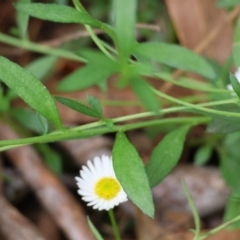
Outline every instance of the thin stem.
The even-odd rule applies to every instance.
[[[63,49],[58,49],[49,47],[45,45],[36,44],[26,40],[23,40],[6,35],[7,34],[0,33],[0,42],[2,42],[11,45],[21,48],[22,48],[36,52],[65,58],[86,63],[87,61],[86,59],[79,56],[73,53]]]
[[[107,50],[102,43],[102,42],[94,32],[92,28],[90,27],[92,26],[86,25],[85,26],[85,27],[89,34],[92,39],[97,46],[106,56],[115,61],[115,59],[113,57]]]
[[[163,116],[165,114],[177,112],[186,111],[187,111],[193,108],[192,107],[180,106],[176,106],[178,107],[173,107],[165,109],[160,110],[160,112],[159,113],[153,112],[147,112],[134,114],[126,116],[120,117],[111,120],[115,123],[127,121],[137,119],[155,116],[159,116],[159,115]],[[196,104],[193,106],[214,106],[227,104],[232,103],[236,103],[239,101],[236,99],[229,99],[227,100],[216,101],[205,103]],[[94,123],[86,124],[86,125],[73,128],[73,130],[78,130],[88,129],[94,127],[100,126],[105,124],[106,123],[96,122]]]
[[[121,240],[121,238],[117,223],[116,222],[116,221],[113,210],[111,208],[108,212],[111,223],[115,237],[116,240]]]
[[[181,117],[177,118],[168,118],[155,120],[145,121],[146,122],[133,123],[120,126],[115,126],[111,129],[107,128],[106,126],[94,127],[96,123],[92,124],[91,129],[78,130],[74,129],[66,130],[62,132],[55,132],[48,134],[40,136],[25,138],[10,140],[4,140],[0,141],[0,151],[2,150],[1,147],[6,150],[6,146],[12,145],[12,148],[19,147],[20,145],[24,145],[38,143],[42,143],[59,141],[73,139],[86,138],[111,132],[126,131],[140,128],[160,125],[173,124],[190,124],[194,125],[201,124],[209,122],[212,119],[208,117]]]
[[[178,99],[170,96],[153,88],[151,88],[154,93],[168,100],[179,104],[190,108],[202,111],[206,113],[208,113],[216,115],[231,117],[235,117],[240,118],[240,114],[235,112],[229,112],[212,109],[202,107],[198,105],[185,102]]]
[[[88,14],[88,13],[79,0],[73,0],[73,2],[75,6],[77,9],[78,10],[84,13]]]
[[[206,233],[202,234],[199,238],[199,240],[203,240],[210,236],[211,235],[215,234],[220,231],[222,230],[228,226],[240,220],[240,215],[231,220],[217,227]]]
[[[188,189],[184,180],[182,180],[182,185],[189,204],[192,212],[193,214],[195,225],[195,232],[194,230],[195,235],[193,240],[198,240],[198,239],[200,232],[200,220],[198,212],[196,206],[192,197]]]
[[[113,60],[116,60],[113,57],[107,50],[102,43],[102,42],[94,32],[91,27],[92,26],[86,25],[84,25],[90,36],[99,49],[108,57]],[[87,14],[88,14],[88,13],[79,0],[73,0],[73,2],[75,6],[75,8],[81,12],[83,12]]]
[[[205,83],[195,82],[194,83],[193,79],[185,78],[180,78],[178,81],[173,78],[170,74],[166,73],[162,72],[164,73],[158,73],[154,75],[159,79],[159,78],[167,82],[169,82],[175,85],[190,89],[201,90],[199,91],[218,93],[230,93],[231,91],[227,89],[218,89],[210,87],[210,85]]]

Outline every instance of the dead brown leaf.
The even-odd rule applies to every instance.
[[[201,53],[204,55],[222,63],[228,58],[231,52],[233,31],[231,23],[226,21],[227,13],[222,9],[216,7],[216,0],[183,0],[179,1],[173,0],[166,0],[167,7],[171,18],[176,29],[177,34],[181,44],[186,47],[192,49],[196,49],[200,43],[204,42],[210,34],[216,30],[220,25],[220,31],[218,31],[205,48]]]

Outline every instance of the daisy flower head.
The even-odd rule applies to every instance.
[[[240,68],[239,66],[237,70],[234,74],[240,84]],[[233,90],[233,88],[231,84],[228,84],[227,86],[228,90],[234,91]],[[235,93],[234,94],[235,96]]]
[[[80,172],[80,177],[75,177],[78,187],[79,187],[78,194],[81,195],[84,201],[88,202],[87,206],[93,206],[93,209],[104,210],[109,210],[123,202],[127,201],[127,196],[118,180],[115,175],[112,162],[112,158],[104,155],[101,157],[95,157],[93,163],[89,159],[87,162],[87,166],[83,166]]]

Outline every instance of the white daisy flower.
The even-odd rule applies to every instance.
[[[83,166],[80,172],[80,177],[75,177],[78,187],[79,187],[78,194],[81,195],[84,201],[88,202],[87,206],[93,206],[93,209],[104,210],[109,210],[123,202],[127,201],[127,196],[119,182],[116,178],[112,163],[112,158],[104,155],[100,158],[95,156],[93,164],[89,159],[87,162],[87,166]]]
[[[240,84],[240,68],[239,66],[237,70],[234,74]],[[228,84],[227,86],[228,90],[234,91],[233,90],[233,88],[231,84]],[[235,92],[234,95],[236,95]]]

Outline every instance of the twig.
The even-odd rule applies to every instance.
[[[22,174],[25,181],[29,184],[44,207],[50,214],[59,227],[64,231],[67,237],[71,240],[78,240],[80,239],[93,240],[94,238],[88,226],[85,215],[81,207],[73,197],[69,193],[56,176],[48,169],[44,166],[40,158],[31,146],[27,146],[5,152],[13,164]],[[8,126],[1,122],[0,123],[0,138],[7,139],[19,138],[19,136]]]
[[[0,218],[0,231],[4,238],[4,239],[13,240],[42,240],[46,240],[40,233],[34,225],[30,222],[14,207],[8,203],[8,202],[0,193],[0,207],[1,211]]]

